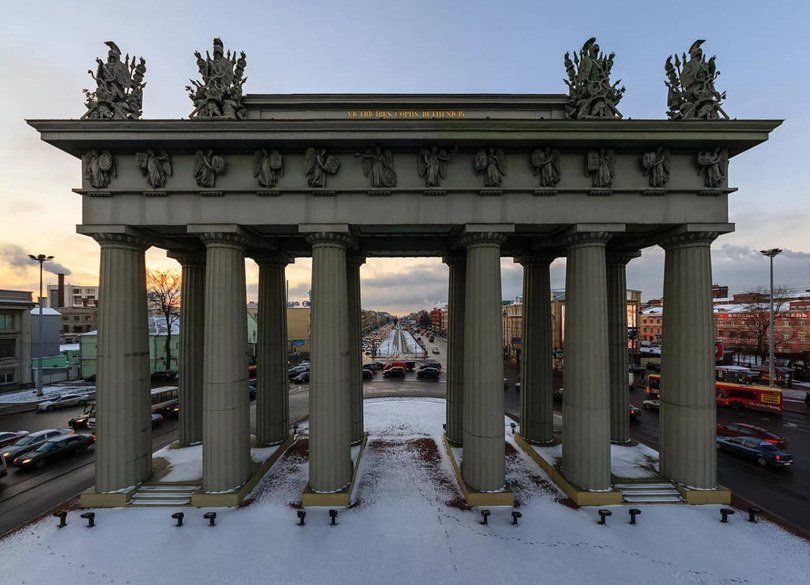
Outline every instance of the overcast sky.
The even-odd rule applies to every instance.
[[[736,232],[722,237],[713,245],[714,281],[737,293],[768,284],[768,262],[757,250],[775,247],[786,249],[775,261],[775,283],[799,290],[810,289],[810,166],[806,162],[810,115],[805,104],[810,87],[802,44],[810,17],[810,2],[780,1],[778,10],[750,0],[722,3],[581,0],[577,3],[519,1],[495,3],[473,0],[195,2],[142,0],[126,6],[93,0],[5,3],[0,27],[0,179],[0,288],[37,290],[37,264],[26,262],[27,253],[52,254],[72,283],[96,284],[100,252],[92,239],[75,234],[75,225],[81,223],[81,198],[70,191],[82,183],[79,161],[41,142],[25,118],[77,118],[84,114],[82,89],[94,87],[87,72],[106,51],[104,41],[113,40],[126,52],[147,58],[144,118],[182,118],[192,109],[184,87],[197,73],[193,51],[210,49],[213,36],[221,36],[227,49],[244,50],[248,57],[246,93],[345,92],[429,92],[565,93],[563,53],[578,50],[589,36],[596,36],[603,50],[616,53],[614,76],[628,88],[620,108],[626,118],[665,118],[666,104],[663,64],[667,56],[686,51],[696,38],[706,39],[705,53],[718,56],[718,89],[727,92],[725,111],[739,119],[786,119],[767,143],[731,160],[730,185],[740,190],[730,196],[730,221],[736,222]],[[447,300],[447,269],[438,259],[371,260],[361,269],[363,306],[401,314]],[[655,247],[628,266],[628,287],[642,290],[644,299],[661,295],[664,254]],[[304,299],[309,289],[310,261],[301,260],[288,268],[291,298]],[[503,297],[514,298],[521,289],[521,267],[503,259]],[[147,254],[149,267],[178,267],[158,249]],[[564,286],[564,261],[558,260],[552,268],[552,287]],[[256,299],[257,269],[248,262],[248,298]]]

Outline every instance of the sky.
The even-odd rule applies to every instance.
[[[522,516],[513,526],[510,507],[491,507],[487,526],[481,524],[480,508],[462,509],[449,457],[440,443],[445,413],[444,399],[366,399],[363,418],[370,437],[360,462],[350,509],[339,508],[335,526],[331,526],[327,508],[306,508],[305,526],[299,526],[295,506],[307,482],[308,424],[299,424],[298,444],[281,457],[251,492],[244,507],[218,510],[213,528],[203,516],[207,509],[185,508],[183,528],[170,517],[179,508],[96,509],[93,529],[71,508],[64,528],[57,528],[57,519],[48,515],[0,541],[7,582],[43,585],[59,582],[119,585],[144,583],[218,585],[384,583],[390,585],[434,583],[466,585],[543,582],[558,585],[728,585],[732,584],[787,585],[805,583],[810,566],[810,543],[767,521],[746,522],[747,514],[738,509],[725,525],[720,522],[719,505],[633,505],[642,511],[635,525],[628,524],[630,506],[612,506],[606,525],[599,525],[595,507],[572,509],[539,466],[517,447],[505,418],[506,480]],[[159,451],[155,456],[167,458],[174,481],[200,479],[202,472],[200,446]],[[612,471],[621,477],[643,477],[636,463],[644,460],[650,469],[657,465],[657,453],[647,448],[613,446]],[[251,450],[254,462],[268,457],[267,448]]]
[[[210,50],[212,38],[221,36],[227,49],[247,52],[246,93],[477,93],[565,93],[563,53],[577,51],[588,37],[595,36],[604,51],[617,53],[612,76],[628,88],[619,108],[626,118],[665,119],[666,103],[663,64],[668,56],[686,51],[695,39],[703,38],[706,56],[716,55],[720,75],[716,86],[728,95],[723,107],[733,119],[785,119],[767,143],[731,159],[728,183],[739,190],[730,196],[730,219],[737,229],[713,244],[714,282],[728,286],[732,294],[768,285],[768,261],[758,250],[777,247],[785,250],[774,262],[774,283],[800,292],[810,288],[810,166],[804,160],[810,117],[804,102],[810,90],[800,43],[810,19],[810,4],[802,0],[784,0],[773,10],[754,0],[709,3],[701,0],[672,3],[626,0],[612,2],[581,0],[575,10],[566,2],[453,0],[258,2],[161,1],[143,0],[125,10],[107,1],[6,2],[0,24],[0,76],[6,89],[0,97],[0,288],[38,290],[38,265],[26,259],[29,253],[55,255],[44,282],[56,282],[53,274],[63,271],[71,283],[92,285],[98,283],[99,248],[92,239],[74,233],[81,220],[81,198],[70,190],[81,185],[80,161],[44,143],[24,120],[78,118],[84,113],[82,89],[94,87],[87,72],[106,52],[105,41],[114,40],[124,52],[147,58],[144,119],[186,118],[192,108],[184,86],[197,75],[194,50]],[[448,269],[437,259],[371,259],[361,269],[363,308],[402,314],[448,301]],[[628,265],[628,287],[641,290],[644,299],[660,297],[663,285],[663,252],[656,246]],[[302,258],[287,268],[291,300],[305,300],[310,287],[310,261]],[[521,291],[522,268],[507,257],[502,262],[503,299],[515,298]],[[180,269],[161,249],[147,252],[147,267]],[[258,269],[247,262],[248,300],[257,297]],[[552,265],[552,288],[564,287],[564,259]]]

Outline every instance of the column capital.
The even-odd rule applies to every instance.
[[[204,250],[198,251],[169,251],[167,254],[168,257],[176,260],[183,267],[204,267],[206,263],[206,254]]]
[[[683,246],[694,245],[710,245],[721,233],[713,231],[704,231],[700,232],[696,231],[694,232],[687,232],[670,236],[659,241],[659,246],[666,250]]]
[[[581,232],[569,234],[561,240],[561,244],[567,248],[571,248],[584,245],[600,245],[604,246],[611,238],[613,234],[607,231],[593,231],[591,232]]]
[[[364,255],[356,253],[347,253],[347,265],[359,267],[365,263],[367,259]]]
[[[467,248],[484,245],[496,245],[499,247],[505,242],[507,238],[506,234],[498,232],[472,232],[462,235],[459,241],[461,245]]]
[[[323,246],[340,247],[345,249],[349,247],[352,242],[351,236],[347,233],[331,232],[315,232],[307,233],[305,237],[306,242],[313,247],[317,245]]]
[[[467,260],[466,254],[462,253],[448,253],[447,255],[443,256],[442,261],[450,267],[453,267],[465,265]]]
[[[515,257],[513,262],[521,264],[524,268],[532,266],[542,265],[549,266],[559,255],[558,253],[550,251],[545,252],[538,250],[536,251],[528,252]]]
[[[112,246],[127,247],[143,251],[151,247],[151,243],[147,240],[141,237],[132,234],[124,233],[95,233],[91,234],[93,238],[100,246],[105,247]]]
[[[613,265],[625,265],[632,260],[641,256],[641,252],[637,250],[620,250],[618,249],[614,250],[608,249],[606,252],[606,263]]]
[[[276,266],[285,267],[290,263],[294,262],[294,258],[290,255],[282,252],[264,251],[250,253],[249,256],[258,266]]]
[[[214,244],[224,245],[228,245],[241,248],[245,248],[247,246],[248,242],[247,238],[238,233],[232,232],[202,232],[197,235],[203,243],[207,246]]]

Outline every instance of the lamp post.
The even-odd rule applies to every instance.
[[[773,261],[774,257],[781,253],[782,249],[772,248],[774,249],[760,250],[761,254],[769,257],[770,267],[770,292],[769,315],[769,387],[775,387],[775,381],[774,331],[774,297],[773,274]]]
[[[43,284],[43,265],[45,261],[50,261],[55,257],[42,254],[36,256],[29,254],[29,258],[39,263],[39,292],[38,303],[39,307],[38,318],[38,341],[39,348],[38,355],[37,378],[37,385],[36,396],[43,396],[42,382],[43,370],[43,308],[42,292]]]

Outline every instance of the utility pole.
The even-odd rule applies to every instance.
[[[42,254],[36,256],[29,254],[29,258],[39,263],[39,292],[38,303],[39,307],[38,316],[38,343],[39,347],[38,356],[37,379],[37,386],[36,395],[39,397],[43,396],[43,387],[42,383],[43,373],[43,350],[44,346],[43,339],[43,298],[42,294],[43,284],[43,265],[45,261],[50,261],[55,257]]]
[[[775,387],[775,355],[774,332],[774,296],[773,273],[773,261],[774,257],[781,253],[781,249],[774,248],[767,250],[760,250],[761,254],[769,257],[770,267],[770,292],[769,315],[769,387]]]

